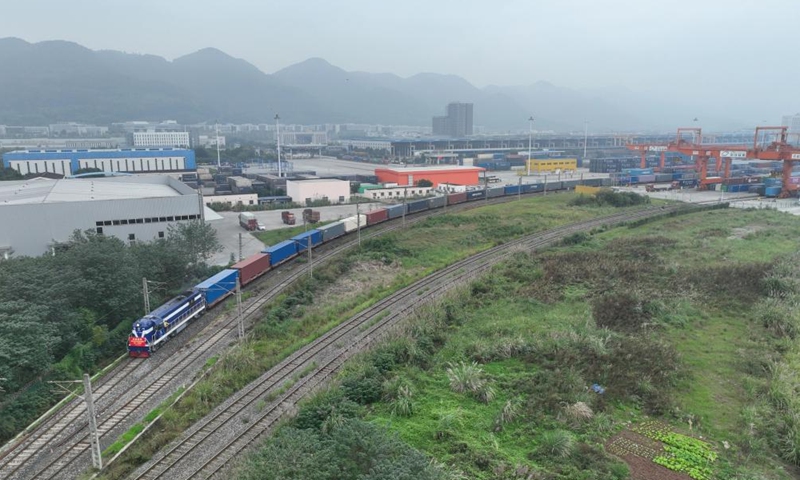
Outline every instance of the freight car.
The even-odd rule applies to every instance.
[[[198,284],[192,289],[172,299],[135,322],[128,340],[129,355],[133,357],[148,357],[163,343],[186,327],[191,320],[200,316],[205,311],[220,303],[235,292],[237,284],[245,286],[276,267],[295,258],[307,249],[310,241],[313,248],[359,229],[397,218],[404,215],[482,199],[516,195],[520,193],[539,193],[545,190],[544,184],[524,184],[476,190],[417,200],[403,204],[392,205],[338,221],[296,236],[291,239],[266,248],[261,252],[241,261]],[[574,181],[547,183],[547,192],[574,188]],[[289,219],[286,211],[283,220]]]

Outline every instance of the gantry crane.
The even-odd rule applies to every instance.
[[[661,152],[660,168],[664,169],[664,155],[666,151],[677,152],[695,158],[695,168],[699,175],[701,188],[730,177],[732,159],[752,159],[778,161],[783,161],[782,174],[782,186],[781,197],[790,196],[796,192],[797,186],[790,183],[793,164],[800,161],[800,148],[788,144],[788,127],[756,127],[753,145],[736,145],[702,144],[702,130],[698,128],[677,128],[676,141],[665,144],[647,144],[627,145],[627,149],[640,152],[642,160],[642,169],[646,166],[645,158],[647,153],[654,152]],[[711,158],[716,159],[716,168],[718,172],[724,167],[722,179],[708,179],[708,163]],[[759,138],[762,131],[765,135],[770,132],[777,132],[773,137],[777,140],[759,145]],[[692,141],[687,141],[684,136],[688,133],[692,134]]]

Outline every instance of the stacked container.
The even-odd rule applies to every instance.
[[[318,228],[322,235],[323,241],[327,242],[345,234],[345,230],[344,223],[340,221],[331,224],[325,225]]]
[[[365,215],[367,218],[367,225],[371,225],[382,222],[388,220],[388,211],[384,208],[380,208],[382,209],[378,209],[366,212]]]
[[[296,247],[296,251],[299,253],[307,250],[310,244],[312,248],[322,243],[322,234],[318,229],[314,229],[297,235],[291,238],[292,241],[295,242]]]

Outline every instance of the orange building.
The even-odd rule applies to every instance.
[[[479,167],[457,166],[433,166],[429,167],[411,167],[389,168],[378,168],[374,170],[379,183],[395,183],[401,186],[412,186],[417,184],[420,180],[425,179],[432,182],[434,188],[443,183],[463,185],[478,185],[481,179],[480,176],[484,169]]]

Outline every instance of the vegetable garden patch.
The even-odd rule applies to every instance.
[[[667,424],[655,421],[648,421],[639,424],[612,437],[606,444],[606,450],[628,463],[631,470],[631,478],[635,480],[711,480],[713,476],[713,466],[717,456],[709,444],[701,440],[674,432]]]

